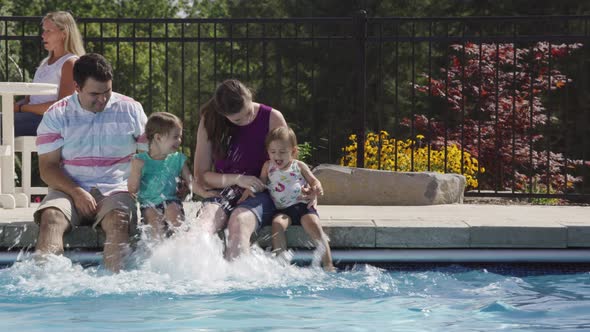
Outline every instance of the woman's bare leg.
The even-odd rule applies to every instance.
[[[256,229],[257,223],[257,218],[253,212],[246,208],[236,208],[230,216],[227,227],[228,231],[228,241],[225,256],[227,260],[232,260],[242,254],[249,252],[251,235],[253,234]]]
[[[197,215],[198,224],[209,234],[216,234],[221,230],[225,228],[228,220],[228,216],[220,205],[213,203],[207,203],[202,206]]]

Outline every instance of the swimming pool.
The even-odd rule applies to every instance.
[[[221,258],[222,245],[219,240],[188,233],[154,247],[146,248],[132,258],[126,271],[113,275],[95,266],[84,268],[63,257],[53,256],[40,266],[31,260],[24,260],[0,271],[0,331],[190,331],[201,330],[256,331],[267,330],[290,331],[316,330],[339,331],[496,331],[579,330],[590,329],[590,267],[581,264],[573,270],[535,269],[515,269],[509,266],[459,266],[392,265],[388,270],[366,265],[353,266],[337,273],[328,274],[315,267],[299,267],[274,258],[261,250],[229,264]]]

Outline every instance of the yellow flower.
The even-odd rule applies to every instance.
[[[439,150],[417,145],[415,141],[410,139],[402,140],[397,140],[389,135],[386,131],[380,131],[378,135],[372,132],[367,133],[364,144],[365,150],[364,167],[371,169],[379,169],[395,171],[430,171],[442,173],[449,172],[462,174],[466,177],[468,188],[478,188],[477,175],[485,172],[485,168],[479,166],[478,160],[469,153],[463,152],[455,145],[450,145]],[[355,167],[357,162],[356,155],[357,148],[356,135],[352,134],[348,138],[353,142],[341,150],[346,154],[340,160],[340,165]],[[415,135],[418,141],[424,140],[424,135]]]

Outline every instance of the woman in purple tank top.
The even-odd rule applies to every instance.
[[[264,142],[267,133],[274,128],[287,125],[283,115],[277,110],[265,105],[253,102],[251,91],[238,80],[231,79],[223,82],[217,87],[215,94],[201,109],[201,117],[198,128],[194,162],[195,168],[195,193],[204,198],[199,217],[200,222],[209,233],[214,234],[227,227],[228,231],[228,243],[225,254],[226,258],[232,259],[249,250],[251,234],[265,224],[269,224],[276,210],[269,195],[259,177],[264,162],[268,159]],[[238,204],[244,189],[250,189],[257,193]]]

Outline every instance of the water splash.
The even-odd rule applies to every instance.
[[[169,238],[159,241],[150,241],[143,235],[135,251],[128,260],[126,270],[114,275],[100,266],[85,268],[63,256],[47,255],[43,262],[37,262],[28,254],[12,266],[0,271],[0,292],[21,296],[63,297],[74,296],[98,296],[110,294],[150,294],[159,293],[179,295],[197,295],[220,294],[237,291],[255,291],[261,289],[278,289],[282,292],[292,292],[294,296],[319,292],[334,289],[365,289],[378,293],[395,291],[396,287],[393,280],[379,269],[368,267],[340,273],[326,273],[319,267],[299,267],[290,263],[291,254],[278,257],[256,246],[252,247],[251,254],[242,256],[231,262],[223,258],[224,242],[216,235],[212,236],[201,230],[195,219],[191,220]],[[196,215],[191,211],[187,211],[187,215]]]
[[[26,232],[28,226],[25,224],[22,228],[21,230],[18,230],[16,235],[13,240],[12,244],[8,247],[8,251],[12,250],[15,247],[21,242],[21,239]]]

